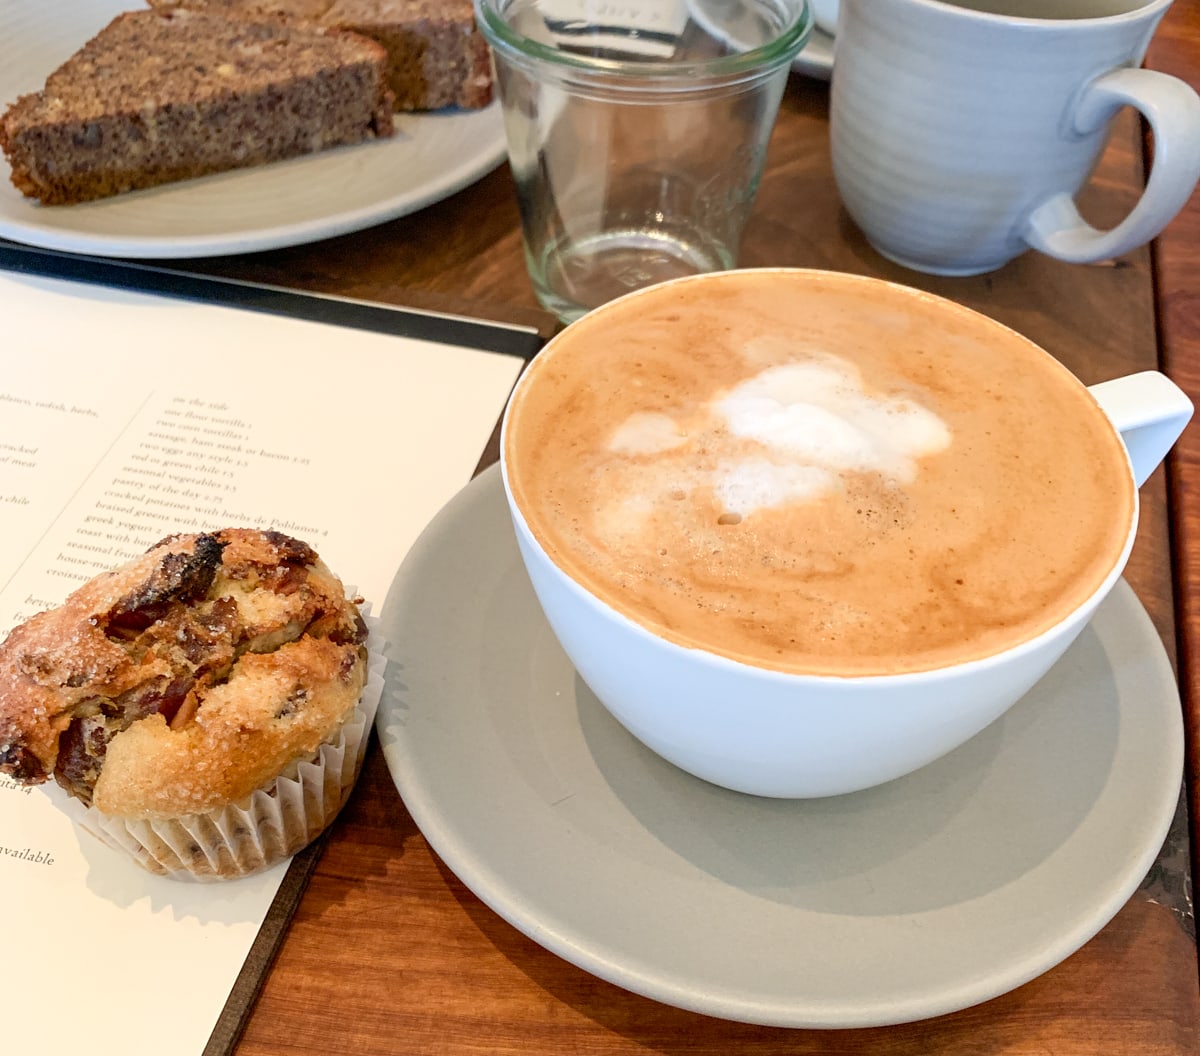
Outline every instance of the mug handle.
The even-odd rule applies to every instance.
[[[1029,245],[1053,257],[1072,263],[1088,263],[1115,257],[1149,242],[1161,232],[1185,204],[1200,178],[1200,96],[1179,78],[1140,68],[1121,68],[1107,72],[1088,84],[1077,99],[1071,130],[1084,136],[1104,126],[1125,104],[1134,107],[1147,119],[1154,134],[1155,154],[1150,176],[1141,198],[1124,221],[1109,231],[1100,231],[1082,219],[1069,192],[1059,192],[1037,206],[1027,220],[1022,235]]]
[[[1139,488],[1162,461],[1193,415],[1193,404],[1186,394],[1165,375],[1156,371],[1146,371],[1090,386],[1089,390],[1118,431],[1128,451],[1136,483]]]

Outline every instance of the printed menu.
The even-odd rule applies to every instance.
[[[232,526],[269,526],[304,539],[378,611],[399,563],[428,520],[469,479],[523,362],[517,356],[418,338],[53,279],[0,273],[0,618],[0,636],[35,612],[58,603],[75,587],[173,532]],[[286,872],[286,863],[256,877],[215,884],[195,884],[154,877],[77,827],[63,807],[66,796],[53,784],[30,789],[0,777],[0,904],[6,909],[0,987],[5,1008],[4,1047],[13,1052],[119,1051],[125,1055],[202,1052]]]

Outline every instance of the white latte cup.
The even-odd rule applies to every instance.
[[[1031,248],[1067,262],[1086,263],[1119,256],[1153,239],[1179,212],[1200,179],[1200,97],[1180,79],[1139,68],[1152,36],[1172,0],[841,0],[829,130],[835,179],[847,211],[881,255],[917,271],[963,276],[994,270]],[[1144,193],[1126,218],[1109,231],[1097,230],[1081,216],[1073,201],[1106,143],[1112,118],[1126,105],[1140,111],[1154,132],[1154,161]]]
[[[898,674],[851,675],[791,673],[733,659],[705,648],[679,644],[604,600],[556,557],[532,526],[521,481],[532,442],[514,434],[514,414],[533,387],[549,384],[544,367],[582,324],[603,338],[605,321],[661,314],[664,298],[707,291],[713,282],[755,281],[753,271],[679,280],[621,298],[566,329],[546,346],[517,385],[504,418],[501,461],[506,495],[524,565],[552,630],[583,680],[622,726],[656,753],[699,778],[740,792],[782,798],[826,797],[879,785],[931,763],[976,735],[1020,699],[1060,659],[1121,575],[1134,541],[1137,523],[1136,489],[1161,461],[1191,416],[1191,402],[1166,376],[1151,371],[1096,385],[1089,391],[1105,414],[1094,416],[1124,442],[1113,446],[1126,505],[1132,504],[1128,532],[1118,533],[1099,583],[1057,623],[994,654]],[[890,288],[893,306],[901,286],[855,277],[767,268],[771,275],[843,286]],[[949,302],[910,291],[925,304],[944,305],[952,327],[1006,328]],[[598,376],[608,368],[596,361]]]

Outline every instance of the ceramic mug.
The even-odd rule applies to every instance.
[[[879,253],[902,265],[934,274],[965,275],[992,271],[1032,247],[1066,262],[1086,263],[1118,256],[1152,240],[1182,208],[1200,177],[1200,98],[1183,81],[1138,67],[1169,0],[841,0],[831,100],[830,129],[834,177],[847,211]],[[1082,218],[1073,201],[1105,145],[1112,117],[1126,105],[1139,110],[1154,131],[1155,157],[1146,190],[1128,216],[1112,230],[1099,231]]]
[[[504,416],[501,455],[504,485],[521,557],[549,624],[582,679],[617,720],[649,748],[695,776],[739,792],[782,798],[823,797],[867,788],[909,773],[963,744],[1014,705],[1062,656],[1122,574],[1137,528],[1136,489],[1157,466],[1192,415],[1191,402],[1165,375],[1149,371],[1091,387],[1090,394],[1044,351],[1001,325],[951,302],[880,280],[805,270],[761,269],[676,280],[612,301],[564,330],[539,353],[518,384]],[[1010,445],[990,431],[962,443],[995,450],[1022,477],[1039,457],[1020,462],[1018,442],[1073,451],[1062,477],[1095,478],[1130,507],[1117,514],[1085,587],[1024,636],[995,652],[962,653],[958,615],[948,624],[951,659],[897,673],[854,674],[861,654],[849,652],[820,674],[790,671],[720,653],[710,609],[700,615],[699,640],[672,640],[679,623],[654,621],[665,608],[645,606],[630,574],[677,575],[657,554],[697,552],[710,580],[709,531],[663,532],[655,519],[645,557],[620,553],[614,585],[595,578],[599,552],[592,536],[578,553],[556,533],[555,524],[611,524],[628,539],[643,513],[684,503],[692,451],[669,467],[669,490],[645,490],[605,505],[615,469],[607,454],[619,434],[638,475],[658,454],[692,438],[703,447],[711,434],[684,424],[675,430],[659,415],[612,413],[613,403],[638,390],[671,412],[692,403],[691,388],[681,392],[680,380],[724,369],[732,357],[757,370],[770,349],[787,342],[804,361],[817,334],[923,360],[917,371],[928,370],[931,344],[944,339],[956,357],[977,337],[972,354],[989,380],[965,391],[938,373],[934,391],[974,392],[968,418],[988,417],[1005,399],[1016,415]],[[1033,438],[1027,402],[1003,391],[1014,361],[1035,372],[1048,371],[1090,408],[1088,435],[1053,446]],[[992,503],[1000,527],[964,537],[967,549],[991,553],[1019,522],[1009,491],[988,473],[967,473],[983,491],[963,491],[963,474],[950,478],[960,504]],[[831,589],[824,568],[796,586],[784,571],[768,571],[770,590],[823,594]],[[791,530],[766,568],[781,568],[812,543],[812,536]],[[885,622],[886,584],[867,582],[865,626]],[[831,312],[794,309],[808,325],[794,326],[786,304],[806,295],[841,306]],[[673,342],[692,369],[659,371],[660,349]],[[900,555],[902,589],[922,597],[926,580]],[[890,529],[888,519],[867,522],[864,549],[872,549]],[[587,474],[577,499],[559,490],[558,479],[577,471]],[[748,414],[779,417],[771,399],[743,403]],[[784,640],[807,641],[807,625],[784,620]],[[1071,514],[1052,511],[1045,530],[1061,537]],[[936,524],[931,545],[938,559],[953,540]],[[774,545],[759,534],[750,555],[756,566]],[[1003,607],[982,596],[983,622],[995,622]],[[1020,576],[1040,584],[1044,573],[1028,563],[1016,565]],[[751,619],[764,620],[770,601],[756,609],[755,585],[750,587]],[[1001,574],[998,582],[1024,606],[1023,590]],[[932,610],[921,601],[909,626],[919,626]],[[881,435],[895,432],[904,415],[887,419]],[[850,515],[863,494],[850,484]],[[730,389],[723,379],[712,390],[720,401]],[[759,287],[757,300],[743,298],[745,287]],[[658,394],[656,378],[675,379]],[[846,386],[833,385],[835,405]],[[931,506],[914,496],[912,510]],[[805,383],[800,402],[814,398]]]

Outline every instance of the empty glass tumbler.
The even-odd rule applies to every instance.
[[[631,290],[680,276],[735,267],[741,236],[760,182],[767,146],[791,63],[811,32],[812,19],[804,0],[475,0],[477,20],[492,48],[504,116],[510,164],[517,186],[527,265],[536,294],[544,306],[566,321]]]

